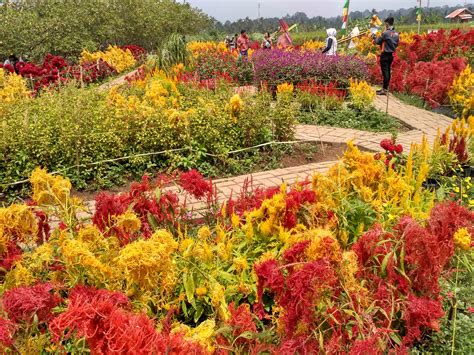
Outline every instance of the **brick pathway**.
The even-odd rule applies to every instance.
[[[239,193],[245,180],[252,179],[253,185],[267,187],[276,186],[284,182],[290,184],[308,179],[316,171],[325,173],[336,161],[327,162],[309,164],[295,167],[280,169],[221,179],[214,181],[218,191],[219,200],[223,201],[231,196]],[[397,142],[402,144],[409,151],[412,142],[420,143],[424,134],[431,143],[436,136],[438,127],[443,131],[453,120],[443,115],[434,113],[405,104],[391,95],[389,98],[388,113],[397,118],[412,129],[398,135]],[[381,150],[379,144],[382,139],[391,137],[391,133],[377,133],[340,128],[310,125],[298,125],[296,131],[296,140],[311,140],[332,143],[345,143],[351,139],[359,146],[369,150],[377,151]],[[375,99],[375,107],[379,110],[386,112],[387,98],[382,96]],[[94,210],[94,201],[88,201],[87,204],[92,214]],[[195,208],[199,208],[199,204],[194,204]]]

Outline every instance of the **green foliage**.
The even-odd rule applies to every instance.
[[[158,51],[159,66],[166,70],[170,68],[174,65],[179,63],[188,64],[188,58],[190,57],[188,52],[185,37],[177,33],[173,33]]]
[[[309,111],[302,111],[298,117],[298,121],[302,123],[357,129],[361,130],[379,132],[390,132],[398,130],[402,125],[393,117],[372,108],[367,109],[362,111],[340,105],[339,108],[331,109],[327,109],[316,105],[316,107]]]
[[[27,56],[31,59],[38,59],[49,53],[72,57],[78,56],[83,48],[94,50],[112,43],[120,45],[129,44],[134,44],[142,46],[149,50],[157,48],[166,40],[170,33],[190,34],[197,33],[208,28],[211,23],[208,16],[186,4],[182,4],[172,0],[153,1],[137,0],[113,0],[105,1],[83,0],[79,1],[43,0],[21,0],[16,2],[8,1],[0,4],[0,58],[6,57],[11,53]]]
[[[295,132],[294,128],[297,122],[297,113],[300,108],[300,104],[293,99],[292,93],[288,92],[285,92],[277,94],[277,101],[275,106],[271,109],[270,116],[272,119],[273,135],[275,140],[280,142],[294,139]]]
[[[459,269],[458,280],[456,284],[454,276],[447,279],[442,280],[442,294],[444,302],[443,307],[446,314],[440,326],[440,331],[431,333],[424,341],[411,351],[412,354],[470,354],[474,353],[474,343],[472,340],[472,335],[474,331],[474,314],[467,308],[472,307],[474,287],[474,254],[471,252],[465,252],[456,255],[452,267]],[[453,330],[454,332],[454,345],[453,342]],[[454,312],[454,306],[458,309]]]

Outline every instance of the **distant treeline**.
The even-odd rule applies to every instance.
[[[172,33],[178,33],[184,35],[196,34],[211,29],[213,24],[210,17],[187,3],[180,3],[174,0],[12,0],[0,0],[0,61],[12,53],[27,57],[32,60],[42,58],[47,52],[70,57],[77,57],[83,48],[94,50],[105,47],[109,44],[133,44],[142,46],[149,50],[155,49],[164,43]]]
[[[279,27],[278,18],[267,18],[251,19],[247,17],[233,22],[229,21],[223,23],[215,21],[214,25],[216,31],[228,33],[239,33],[243,28],[250,32],[262,32],[275,30]],[[331,27],[340,28],[342,23],[342,16],[327,18],[319,16],[309,18],[304,12],[296,12],[295,14],[285,16],[284,19],[287,23],[292,24],[297,23],[301,31],[313,31]],[[354,21],[364,19],[369,17],[375,12],[382,20],[389,16],[393,16],[398,24],[406,25],[416,23],[417,19],[417,10],[414,6],[413,8],[394,10],[383,10],[377,11],[376,9],[361,11],[350,11],[350,20]],[[433,24],[447,21],[444,17],[460,6],[445,6],[441,7],[423,8],[422,24]],[[465,7],[472,9],[474,4],[470,4]]]

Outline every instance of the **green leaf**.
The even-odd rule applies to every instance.
[[[193,276],[187,273],[184,273],[183,276],[183,283],[184,285],[187,298],[190,303],[194,300],[195,287],[194,280]]]
[[[158,187],[157,187],[154,192],[156,201],[159,202],[161,198],[162,192],[161,194],[161,189]]]
[[[194,322],[197,323],[202,314],[203,314],[204,310],[203,306],[200,303],[197,307],[197,308],[194,314]]]
[[[389,261],[393,254],[393,251],[387,254],[386,254],[382,262],[381,267],[381,273],[384,278],[386,275],[386,269]]]
[[[400,336],[396,333],[392,333],[394,332],[390,333],[390,337],[397,345],[401,345],[401,340]]]
[[[157,220],[156,222],[156,218],[149,212],[147,214],[147,218],[148,222],[153,230],[157,230],[159,226]]]

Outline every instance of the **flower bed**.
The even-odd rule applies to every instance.
[[[113,88],[108,92],[101,92],[89,87],[79,88],[67,84],[58,91],[46,92],[33,99],[24,94],[23,86],[18,86],[18,76],[11,76],[12,80],[6,80],[4,89],[0,87],[0,95],[8,97],[11,102],[1,102],[0,109],[5,123],[1,128],[3,156],[0,160],[0,180],[5,184],[0,189],[9,196],[20,192],[21,185],[8,185],[24,178],[38,163],[52,171],[64,170],[78,188],[109,186],[122,183],[127,176],[141,176],[145,170],[155,171],[164,168],[174,169],[199,167],[202,172],[211,175],[222,173],[221,166],[231,169],[228,164],[237,164],[226,152],[264,143],[273,140],[293,140],[295,113],[293,100],[277,101],[278,105],[270,106],[271,96],[263,91],[255,95],[242,95],[242,106],[232,110],[230,101],[235,92],[231,86],[221,85],[216,91],[204,90],[192,83],[181,83],[175,76],[170,77],[161,72],[142,69],[136,76],[132,77],[122,86]]]
[[[342,56],[334,57],[326,56],[320,53],[303,51],[282,51],[278,50],[266,51],[262,50],[255,53],[253,59],[255,74],[255,81],[259,83],[267,83],[270,85],[275,85],[286,82],[290,82],[296,84],[309,80],[330,81],[348,84],[350,78],[362,80],[368,78],[368,72],[367,67],[362,60],[351,56]]]
[[[286,185],[268,189],[254,189],[247,183],[240,194],[222,204],[217,202],[215,186],[194,171],[133,184],[129,192],[116,195],[102,194],[97,197],[95,213],[91,221],[78,220],[77,215],[83,204],[70,194],[71,183],[37,168],[31,176],[32,200],[28,205],[13,205],[0,209],[1,300],[0,327],[0,349],[30,353],[48,349],[57,351],[105,353],[141,351],[147,353],[244,353],[275,352],[286,354],[315,352],[338,353],[394,352],[403,353],[429,343],[438,331],[445,331],[445,320],[453,310],[455,317],[472,317],[468,292],[461,282],[467,275],[462,266],[471,267],[469,258],[474,230],[474,213],[456,202],[436,201],[435,194],[421,187],[430,170],[428,154],[417,155],[426,147],[417,147],[401,161],[401,148],[395,142],[385,141],[381,144],[387,152],[375,157],[350,145],[342,160],[325,175],[316,174],[310,182],[303,182],[289,189]],[[208,208],[194,219],[185,203],[190,199],[199,200]],[[454,349],[463,352],[470,347],[468,342],[455,338]],[[396,154],[397,164],[384,163],[386,154]],[[183,198],[166,187],[175,183]],[[58,228],[49,224],[52,218],[60,221]]]
[[[391,89],[397,92],[413,94],[421,97],[432,107],[449,104],[450,100],[449,92],[455,80],[461,73],[472,59],[472,53],[470,49],[474,44],[474,30],[463,32],[456,30],[448,32],[442,30],[435,33],[408,36],[402,37],[401,42],[394,60],[391,84]],[[371,60],[370,68],[372,81],[381,83],[380,69],[376,61]],[[360,47],[361,53],[367,53],[376,47],[366,44]],[[469,86],[461,90],[469,91]]]

